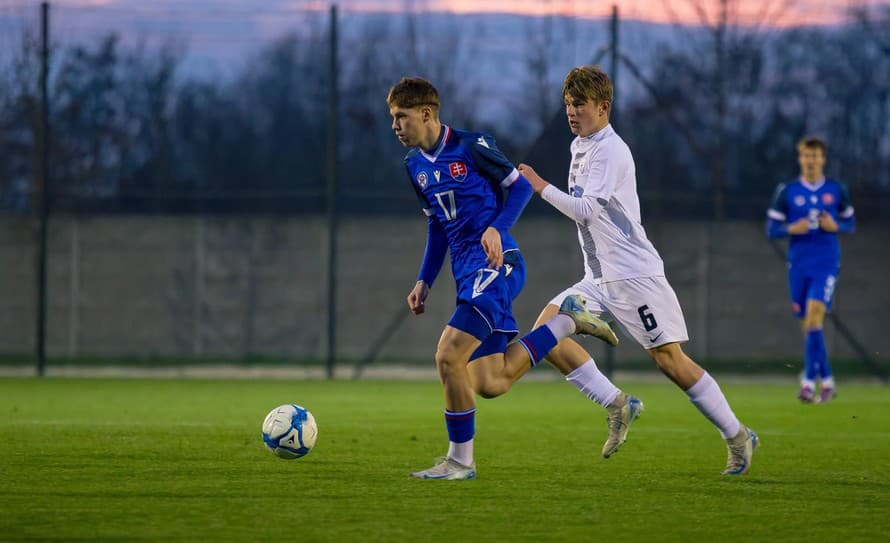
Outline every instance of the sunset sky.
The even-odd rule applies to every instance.
[[[198,68],[212,61],[226,62],[243,57],[244,52],[294,29],[326,25],[330,1],[306,0],[50,0],[52,38],[57,43],[83,42],[113,32],[130,41],[162,41],[171,36],[178,39]],[[448,12],[461,15],[498,13],[533,16],[568,16],[579,22],[595,22],[609,16],[613,5],[617,3],[622,21],[640,20],[648,23],[713,24],[717,19],[718,0],[337,0],[345,27],[351,15],[375,13],[385,15],[406,12]],[[729,0],[733,10],[729,16],[730,23],[778,28],[800,25],[830,25],[844,23],[850,6],[890,6],[890,0]],[[40,0],[0,0],[0,61],[18,46],[18,37],[26,28],[37,28]],[[623,45],[639,50],[653,44],[654,35],[635,37],[630,24],[622,35]],[[503,37],[489,27],[487,34],[478,34],[479,22],[472,27],[487,48],[495,45],[491,41]],[[508,29],[522,32],[522,24]],[[456,27],[459,33],[469,27]]]
[[[459,0],[339,0],[335,3],[346,11],[398,12],[408,9],[462,13],[511,13],[531,15],[561,15],[594,18],[607,16],[613,4],[617,4],[623,17],[658,22],[701,23],[703,17],[713,20],[719,0],[460,0]],[[179,12],[194,14],[204,11],[209,19],[224,13],[239,12],[248,17],[255,12],[267,12],[292,13],[296,11],[327,9],[331,2],[315,0],[266,0],[260,3],[253,0],[156,0],[149,2],[145,0],[55,0],[50,3],[58,7],[81,9],[99,9],[109,12],[140,12],[151,14]],[[845,10],[851,6],[887,4],[887,0],[737,0],[729,3],[738,6],[738,14],[735,20],[742,23],[764,19],[764,9],[771,24],[782,26],[806,24],[831,24],[843,21]],[[6,11],[39,4],[39,0],[0,0],[0,17]]]
[[[457,13],[515,13],[533,15],[560,15],[596,18],[609,15],[613,4],[618,6],[623,17],[658,22],[671,22],[700,23],[703,16],[712,20],[716,15],[716,9],[719,4],[717,0],[618,0],[608,1],[574,0],[341,0],[338,4],[344,8],[368,11],[399,11],[410,5],[432,11],[449,11]],[[849,6],[880,3],[866,0],[740,0],[732,3],[738,6],[738,21],[763,20],[765,11],[771,22],[784,26],[806,24],[831,24],[843,21],[845,11]],[[291,5],[302,4],[317,7],[327,6],[328,2],[290,2]]]

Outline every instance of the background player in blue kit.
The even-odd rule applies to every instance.
[[[417,283],[406,300],[413,314],[422,314],[428,295],[449,250],[457,291],[457,306],[439,340],[435,358],[445,397],[445,417],[449,440],[448,454],[431,468],[410,474],[420,479],[470,479],[476,475],[473,453],[475,394],[493,398],[505,392],[527,369],[542,359],[561,339],[575,333],[586,333],[616,345],[617,338],[607,324],[587,312],[578,297],[566,297],[558,314],[513,344],[506,345],[519,332],[512,311],[512,300],[520,293],[525,281],[525,266],[516,242],[509,232],[531,197],[533,189],[497,147],[490,135],[457,130],[439,122],[439,95],[432,83],[420,78],[403,78],[391,89],[387,97],[394,132],[402,144],[410,148],[405,159],[406,170],[428,221],[427,244]]]
[[[827,147],[822,140],[809,136],[798,144],[799,179],[778,185],[771,208],[767,212],[767,234],[770,240],[790,236],[788,255],[789,287],[794,315],[802,319],[802,328],[805,335],[805,369],[798,398],[805,403],[814,402],[816,379],[821,381],[820,402],[827,402],[835,397],[835,384],[824,341],[823,324],[826,312],[830,310],[840,266],[840,249],[837,233],[852,233],[855,229],[854,211],[846,188],[840,182],[825,178],[823,171],[826,160]]]

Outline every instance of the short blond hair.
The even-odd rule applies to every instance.
[[[431,106],[437,113],[440,105],[438,91],[428,80],[418,77],[403,77],[398,83],[391,88],[387,96],[387,104],[391,107],[397,107],[409,109],[422,106]]]
[[[817,149],[821,151],[824,157],[827,157],[827,146],[824,140],[817,137],[809,136],[800,140],[797,145],[798,152],[801,152],[805,149],[809,149],[813,150]]]
[[[611,104],[614,97],[614,92],[612,84],[607,74],[598,65],[585,65],[572,68],[565,78],[562,90],[563,98],[584,103],[605,101]]]

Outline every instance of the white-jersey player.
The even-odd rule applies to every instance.
[[[608,122],[614,91],[608,77],[598,66],[580,66],[572,69],[565,78],[563,92],[569,125],[576,137],[571,144],[572,159],[569,171],[568,193],[542,179],[529,165],[520,165],[519,169],[545,201],[576,222],[585,264],[585,277],[553,299],[560,300],[571,294],[581,294],[589,311],[600,314],[603,320],[615,322],[623,332],[636,340],[651,356],[660,370],[685,391],[692,402],[717,428],[727,443],[728,457],[724,474],[737,475],[747,472],[759,437],[739,422],[716,381],[682,351],[680,343],[689,340],[679,301],[664,274],[663,262],[643,229],[636,186],[635,166],[630,150]],[[620,401],[624,396],[598,371],[587,353],[575,341],[564,339],[546,357],[557,369],[586,368],[584,377],[593,395],[614,394]],[[621,414],[624,432],[637,415],[630,405]],[[539,323],[556,313],[558,308],[552,301],[539,316]]]

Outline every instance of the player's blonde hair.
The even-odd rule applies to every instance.
[[[437,89],[428,81],[419,77],[403,77],[398,83],[391,88],[387,96],[387,104],[391,107],[399,107],[408,109],[417,107],[430,106],[436,114],[440,106],[439,95]]]
[[[812,150],[817,149],[822,152],[823,157],[827,157],[827,145],[823,140],[817,137],[809,136],[800,140],[797,145],[798,152],[808,149]]]
[[[584,103],[605,101],[612,103],[614,95],[613,86],[607,74],[598,65],[583,65],[571,69],[565,78],[562,90],[563,99],[567,101]]]

